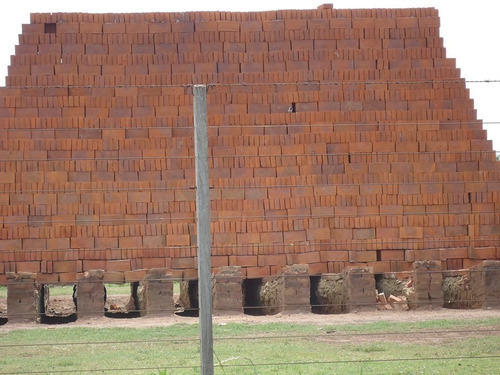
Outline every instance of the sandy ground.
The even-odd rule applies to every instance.
[[[432,310],[422,309],[407,311],[381,311],[375,310],[355,311],[345,314],[322,315],[309,313],[289,314],[282,313],[269,316],[253,316],[242,314],[227,316],[213,316],[213,325],[223,325],[229,323],[262,324],[271,323],[287,323],[310,324],[321,326],[330,326],[350,324],[354,325],[375,322],[420,322],[445,319],[458,320],[467,320],[491,318],[500,318],[500,309],[492,310],[488,309],[458,310],[439,308],[433,308]],[[19,329],[39,328],[56,329],[60,327],[90,327],[97,328],[119,327],[140,328],[170,326],[176,324],[198,324],[198,318],[181,316],[173,314],[165,317],[141,317],[126,319],[120,319],[105,317],[82,319],[69,323],[54,325],[31,323],[7,323],[0,327],[0,331],[4,331]],[[65,309],[64,312],[72,312],[68,308],[68,297],[62,297],[58,299],[54,298],[54,305],[55,310]],[[120,297],[110,296],[111,303],[116,303],[120,309],[126,304],[128,297]],[[491,334],[499,335],[500,325],[491,327]],[[0,311],[5,311],[5,300],[0,300]],[[109,300],[107,306],[109,307]]]

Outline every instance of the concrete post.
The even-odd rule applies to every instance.
[[[443,307],[444,303],[442,287],[443,278],[442,275],[441,261],[415,261],[413,264],[413,283],[415,292],[412,303],[413,301],[418,309],[425,306],[429,308],[436,307]]]
[[[173,283],[165,268],[155,268],[147,271],[147,274],[144,280],[140,281],[137,295],[138,293],[139,307],[141,316],[165,316],[172,315],[175,311],[173,296]]]
[[[221,267],[214,276],[212,280],[213,304],[214,313],[217,315],[223,315],[227,314],[231,315],[243,313],[242,275],[241,272],[241,267],[237,266],[227,266],[225,267]]]
[[[76,299],[75,303],[77,308],[77,318],[79,319],[83,318],[102,317],[104,314],[104,307],[106,298],[103,280],[104,274],[104,270],[89,270],[77,278],[76,293]]]
[[[469,273],[470,283],[473,295],[476,301],[473,306],[484,309],[489,308],[500,309],[500,261],[484,261],[483,263],[470,269]]]
[[[346,267],[342,273],[345,274],[345,291],[344,291],[346,299],[346,313],[355,310],[371,310],[376,309],[376,292],[374,272],[372,267]]]
[[[199,293],[199,308],[201,356],[200,361],[202,375],[211,375],[214,373],[213,350],[212,311],[211,276],[210,224],[210,206],[209,185],[208,152],[207,112],[206,89],[206,85],[196,85],[193,87],[194,101],[193,111],[194,113],[194,126],[196,186],[197,239],[198,255]]]
[[[285,266],[282,271],[284,288],[283,308],[282,312],[290,314],[295,313],[305,313],[311,311],[310,300],[310,285],[309,268],[307,264],[301,264],[297,265]]]
[[[38,290],[35,282],[36,278],[36,274],[23,272],[17,273],[9,273],[7,275],[7,307],[8,321],[17,323],[20,322],[34,322],[39,321],[39,315],[41,303],[40,298],[41,295]]]

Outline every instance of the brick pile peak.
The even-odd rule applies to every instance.
[[[196,243],[192,84],[208,84],[208,102],[213,267],[241,266],[244,279],[277,274],[285,265],[308,264],[310,273],[340,272],[347,266],[371,266],[377,272],[410,270],[415,260],[439,260],[445,269],[468,268],[485,259],[499,259],[499,165],[454,59],[446,56],[437,9],[335,9],[325,5],[313,10],[286,10],[244,13],[214,12],[106,14],[60,13],[31,15],[31,23],[23,26],[4,87],[0,91],[0,284],[9,272],[34,272],[43,282],[72,282],[83,271],[102,269],[120,281],[143,277],[149,268],[167,268],[175,277],[195,278]]]

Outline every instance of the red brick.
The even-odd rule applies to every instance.
[[[131,265],[130,260],[108,260],[106,264],[106,271],[114,271],[119,272],[130,271],[131,269]]]
[[[36,273],[40,272],[40,262],[38,261],[29,261],[27,262],[17,262],[16,265],[16,272],[23,272]]]
[[[320,252],[316,251],[314,252],[309,252],[294,254],[292,254],[292,259],[294,264],[306,264],[319,263],[321,262],[320,257]]]
[[[124,236],[118,238],[119,245],[118,247],[123,249],[126,248],[141,248],[142,246],[142,237],[140,236]]]
[[[94,248],[94,238],[92,237],[71,237],[70,240],[70,245],[72,249],[90,249]]]
[[[77,279],[77,272],[67,272],[65,273],[59,273],[58,276],[59,283],[65,284],[64,283],[72,284],[76,283]]]
[[[314,229],[310,229],[306,231],[307,235],[307,240],[309,241],[316,242],[322,240],[329,240],[331,237],[331,232],[330,228],[318,228]]]
[[[144,268],[139,270],[127,271],[124,272],[124,281],[127,283],[137,282],[143,280],[146,276],[147,272]]]
[[[105,270],[106,268],[107,261],[105,260],[83,260],[83,271],[94,270]]]
[[[224,267],[229,265],[229,258],[228,256],[218,255],[212,255],[211,258],[211,266],[214,267]]]
[[[57,274],[49,274],[37,273],[36,278],[36,282],[40,284],[58,284],[59,282],[59,275]]]
[[[254,278],[262,278],[267,277],[271,275],[271,271],[269,266],[266,266],[262,267],[250,267],[246,268],[246,272],[247,278],[251,279]]]
[[[404,239],[419,238],[423,238],[423,228],[421,227],[402,227],[400,228],[399,229],[399,233],[400,237]]]
[[[195,267],[195,263],[194,258],[189,257],[191,258],[173,258],[172,260],[171,267],[175,269],[188,269],[193,268]]]
[[[275,265],[277,266],[286,265],[286,258],[285,254],[279,254],[275,255],[258,255],[258,265],[261,266],[271,266]]]
[[[377,261],[377,255],[376,251],[371,251],[365,250],[363,251],[350,251],[349,254],[350,262],[373,262]]]
[[[171,234],[173,235],[167,235],[166,238],[166,242],[167,246],[189,246],[190,244],[190,236],[188,235],[175,235]]]
[[[165,268],[167,263],[165,258],[142,258],[142,268],[146,269],[159,268]]]
[[[401,261],[405,260],[405,251],[403,250],[380,250],[380,260],[383,261],[394,261],[401,260]]]
[[[496,259],[496,248],[494,247],[475,247],[473,250],[474,255],[474,259]]]
[[[235,256],[229,256],[229,266],[233,266],[250,267],[257,266],[257,256],[248,256],[239,255]]]
[[[103,282],[108,283],[116,283],[120,284],[124,282],[124,273],[119,271],[106,271],[104,274],[103,278]]]
[[[79,261],[57,261],[53,263],[53,271],[56,273],[64,273],[77,272],[81,271],[81,265],[79,268]]]
[[[349,259],[349,252],[347,251],[333,250],[331,251],[321,251],[320,253],[321,261],[324,262],[336,262],[343,261],[347,262]]]

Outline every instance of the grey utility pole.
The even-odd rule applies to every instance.
[[[195,159],[196,179],[197,244],[198,252],[198,274],[200,341],[200,351],[201,375],[214,375],[213,349],[212,312],[211,273],[210,228],[210,209],[209,186],[208,159],[207,103],[206,102],[206,85],[197,85],[193,86],[194,102]]]

